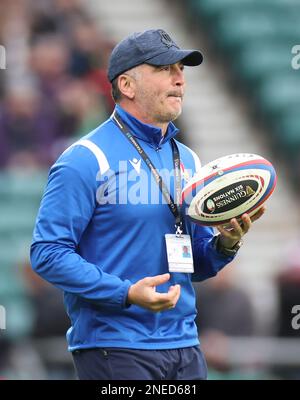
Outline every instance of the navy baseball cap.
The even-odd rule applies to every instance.
[[[164,30],[160,29],[152,29],[141,32],[134,33],[128,36],[116,45],[111,54],[108,69],[108,78],[111,83],[117,76],[134,67],[144,63],[157,66],[174,64],[180,61],[185,65],[190,66],[196,66],[201,64],[204,58],[199,50],[184,50],[179,48],[178,46]]]

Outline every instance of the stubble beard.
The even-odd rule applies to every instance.
[[[144,111],[146,113],[145,118],[151,121],[150,123],[154,125],[168,124],[169,123],[176,120],[180,115],[182,111],[182,106],[178,110],[169,108],[168,104],[164,104],[164,102],[160,100],[159,94],[149,91],[144,87],[139,86],[137,93],[137,102],[143,107],[141,107]],[[167,98],[165,101],[167,102]]]
[[[177,119],[180,115],[182,111],[182,109],[176,110],[168,110],[167,107],[160,103],[156,106],[155,105],[155,101],[154,99],[158,96],[154,95],[148,95],[144,93],[145,97],[144,96],[145,104],[145,110],[147,110],[148,115],[152,118],[154,123],[157,122],[155,123],[163,124],[171,122]]]
[[[161,123],[166,123],[174,121],[179,117],[182,111],[181,109],[178,111],[170,111],[162,112],[156,115],[157,121]]]

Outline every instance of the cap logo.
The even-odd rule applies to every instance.
[[[164,31],[162,30],[158,30],[162,43],[168,47],[169,48],[173,46],[175,46],[177,49],[178,47],[168,34]]]

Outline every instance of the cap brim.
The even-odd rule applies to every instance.
[[[203,60],[203,57],[200,51],[196,50],[182,50],[171,47],[168,51],[158,55],[150,59],[145,61],[145,63],[158,66],[161,65],[169,65],[174,64],[181,61],[184,65],[191,66],[196,66],[201,64]]]

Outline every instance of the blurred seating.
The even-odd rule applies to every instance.
[[[34,223],[46,178],[46,174],[40,171],[29,173],[6,171],[0,172],[0,214],[1,218],[0,229],[0,304],[5,306],[7,314],[7,329],[4,334],[12,340],[30,333],[33,317],[31,304],[24,283],[22,267],[24,260],[28,259],[29,255],[29,249]]]
[[[79,0],[46,0],[42,2],[30,2],[26,6],[24,1],[14,4],[0,4],[0,13],[5,11],[6,17],[0,29],[0,37],[10,56],[7,69],[0,72],[5,82],[0,99],[0,168],[23,167],[48,168],[66,147],[79,136],[87,133],[105,120],[113,108],[109,82],[106,76],[107,57],[113,45],[100,30]]]
[[[264,39],[258,42],[252,41],[248,42],[247,46],[243,46],[240,51],[239,55],[234,63],[232,63],[232,67],[234,70],[241,78],[247,86],[250,91],[254,90],[271,75],[290,71],[291,67],[291,50],[283,43],[277,41]]]
[[[275,74],[264,80],[257,92],[257,96],[260,106],[260,110],[263,116],[271,128],[270,135],[274,142],[287,157],[290,162],[290,166],[294,167],[293,162],[299,157],[300,143],[300,116],[299,112],[300,106],[300,78],[293,72],[287,73]]]
[[[236,87],[236,81],[251,102],[256,121],[263,123],[270,133],[269,140],[277,153],[285,157],[291,167],[291,177],[295,176],[295,165],[300,165],[300,119],[299,115],[300,97],[300,72],[292,68],[292,47],[299,43],[300,33],[299,17],[300,13],[300,1],[294,0],[190,0],[190,14],[194,21],[207,30],[209,37],[222,56],[232,72],[232,81]],[[298,167],[296,182],[300,177],[300,171]]]

